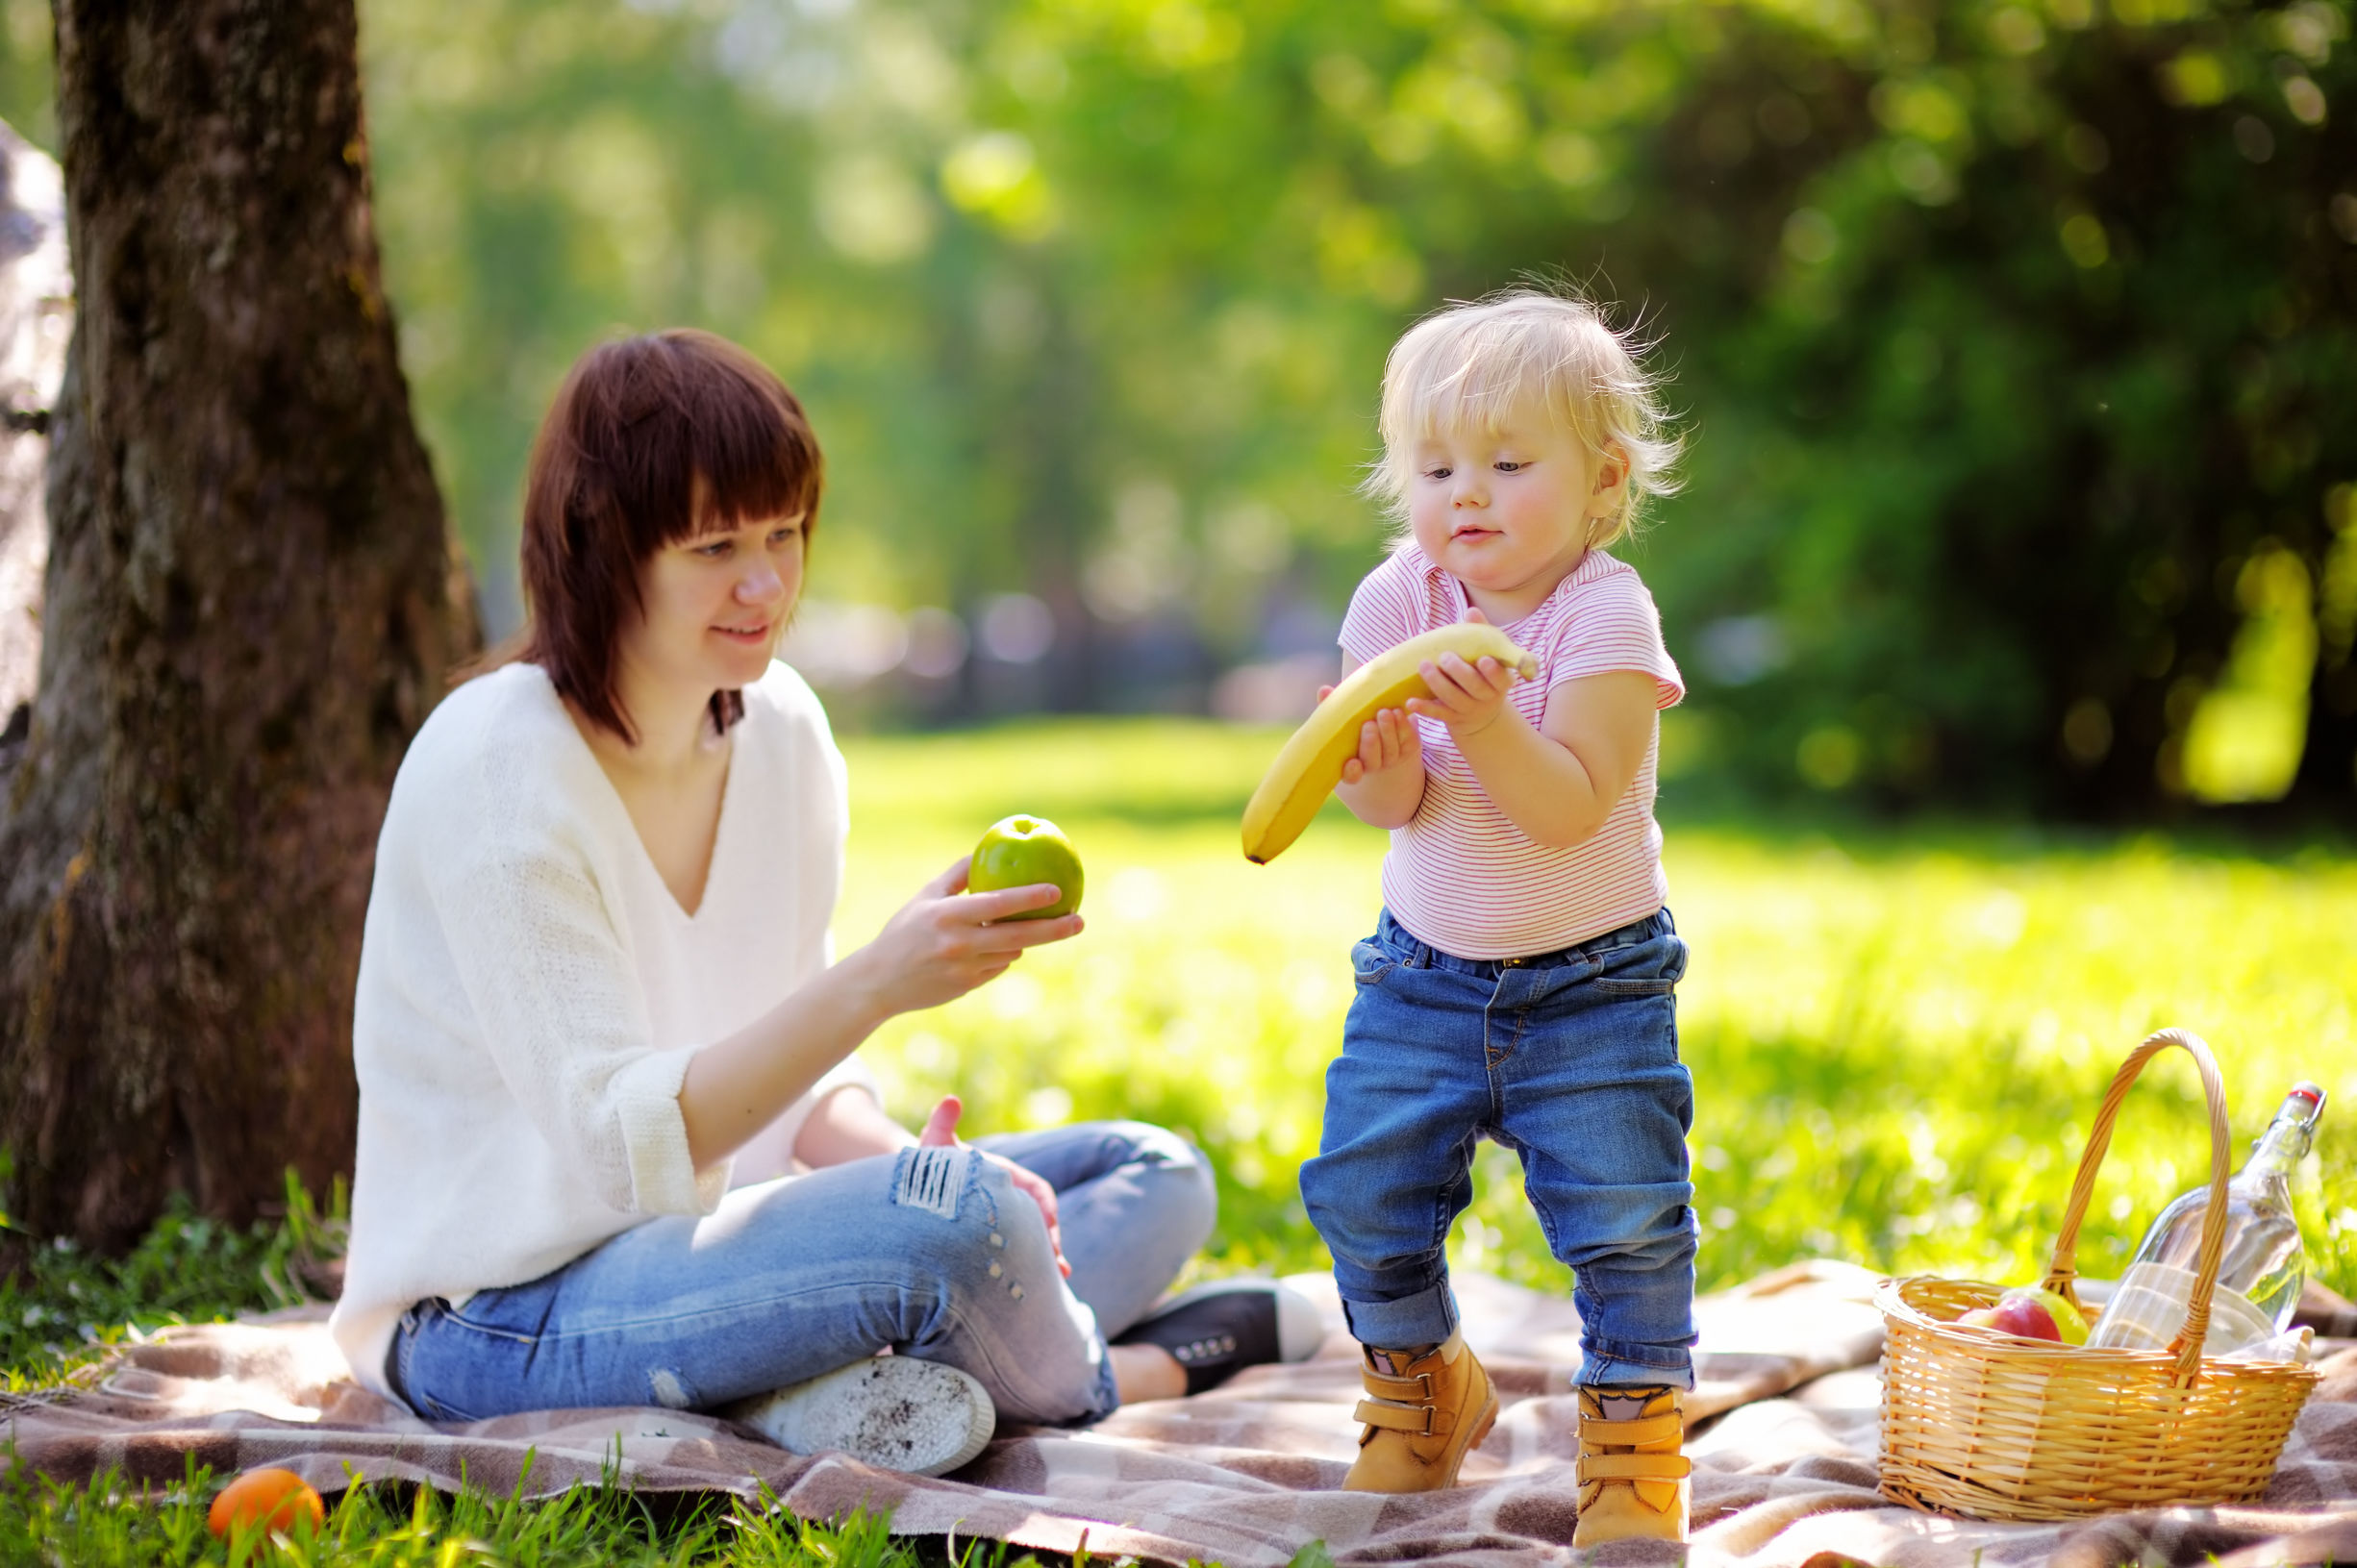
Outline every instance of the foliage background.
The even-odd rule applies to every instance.
[[[361,9],[386,261],[421,416],[496,629],[514,623],[514,505],[532,427],[565,364],[615,328],[693,322],[745,340],[806,394],[830,450],[833,485],[800,654],[849,723],[938,722],[1022,709],[1165,709],[1270,717],[1303,701],[1351,585],[1376,559],[1382,528],[1351,488],[1368,457],[1381,356],[1405,322],[1437,303],[1539,276],[1592,289],[1653,339],[1693,439],[1688,486],[1637,553],[1695,690],[1672,744],[1688,775],[1746,790],[2112,815],[2282,797],[2330,811],[2357,793],[2357,188],[2348,0],[364,0]],[[45,6],[5,0],[0,112],[44,140]]]
[[[2269,798],[2347,820],[2357,771],[2357,155],[2349,0],[360,0],[380,228],[418,411],[495,632],[515,624],[514,500],[537,416],[582,346],[612,331],[692,322],[749,343],[807,397],[830,452],[831,490],[793,654],[847,731],[936,726],[1028,709],[1168,709],[1277,719],[1305,707],[1351,586],[1379,556],[1383,524],[1357,495],[1387,346],[1433,304],[1533,278],[1591,289],[1650,341],[1691,439],[1687,483],[1634,549],[1693,688],[1663,734],[1680,912],[1719,953],[1692,985],[1695,1058],[1723,1088],[1718,1159],[1785,1184],[1709,1256],[1722,1280],[1803,1251],[2022,1271],[2038,1245],[2021,1205],[2056,1190],[2081,1107],[2113,1055],[2158,1021],[2222,1031],[2246,1120],[2295,1074],[2349,1059],[2347,859],[1939,825],[1958,807],[1984,822],[2169,816]],[[1335,1021],[1334,958],[1372,905],[1370,849],[1306,846],[1254,885],[1221,840],[1266,734],[1195,728],[872,742],[861,820],[886,828],[845,910],[846,938],[1003,809],[1059,810],[1058,779],[1096,779],[1068,804],[1115,859],[1094,862],[1119,964],[1058,966],[887,1038],[907,1084],[976,1089],[997,1122],[1129,1106],[1195,1128],[1230,1172],[1225,1267],[1308,1259],[1291,1183]],[[0,0],[0,114],[51,147],[45,5]],[[1780,795],[1909,810],[1908,837],[1816,837],[1811,811],[1712,829]],[[1521,1212],[1493,1179],[1472,1257]],[[999,1040],[1010,1007],[1038,1016],[1020,1051]]]

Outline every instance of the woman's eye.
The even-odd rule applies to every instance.
[[[695,553],[702,557],[713,560],[725,559],[733,549],[733,541],[722,539],[698,546]]]
[[[798,541],[800,535],[800,530],[793,528],[775,530],[770,535],[770,544],[774,547],[784,546],[789,543]]]

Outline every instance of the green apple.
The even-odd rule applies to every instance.
[[[1075,911],[1080,906],[1085,883],[1081,862],[1070,841],[1055,824],[1037,815],[1019,814],[1005,818],[988,830],[974,851],[968,878],[969,889],[977,892],[1052,883],[1064,893],[1053,905],[1006,917],[1018,920],[1051,918]]]

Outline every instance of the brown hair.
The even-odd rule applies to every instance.
[[[529,619],[517,657],[544,667],[557,690],[588,718],[635,744],[637,736],[614,693],[616,641],[626,614],[640,610],[639,569],[658,549],[703,532],[801,513],[806,539],[815,526],[823,482],[823,458],[802,407],[778,377],[741,348],[706,332],[674,329],[602,344],[579,359],[555,398],[530,454],[522,519],[521,569]],[[743,713],[741,693],[724,689],[713,697],[714,722],[723,731]]]

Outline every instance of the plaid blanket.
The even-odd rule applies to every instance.
[[[1505,1407],[1496,1428],[1448,1493],[1392,1498],[1336,1491],[1353,1451],[1357,1367],[1327,1283],[1307,1276],[1293,1282],[1322,1298],[1337,1331],[1314,1361],[1253,1371],[1204,1396],[1133,1406],[1086,1431],[1008,1430],[954,1479],[923,1480],[866,1468],[836,1456],[793,1456],[717,1418],[655,1408],[555,1411],[454,1426],[424,1423],[350,1382],[317,1309],[168,1332],[109,1362],[80,1387],[0,1408],[18,1463],[76,1481],[113,1467],[132,1482],[176,1483],[188,1453],[218,1472],[279,1463],[331,1491],[357,1478],[549,1495],[615,1472],[641,1491],[768,1491],[804,1517],[889,1509],[896,1533],[996,1538],[1068,1554],[1086,1540],[1091,1555],[1278,1568],[1310,1540],[1323,1540],[1337,1561],[1571,1561],[1577,1321],[1567,1302],[1478,1277],[1459,1279],[1467,1335],[1492,1370]],[[1695,1562],[1768,1565],[2055,1563],[2069,1566],[2357,1561],[2357,1342],[2336,1346],[2267,1496],[2247,1507],[2163,1510],[2068,1526],[1987,1525],[1922,1515],[1886,1504],[1874,1491],[1880,1323],[1869,1303],[1875,1276],[1850,1264],[1799,1264],[1700,1301],[1699,1386],[1691,1403]],[[1625,1542],[1598,1555],[1613,1563],[1677,1560],[1675,1549]]]

